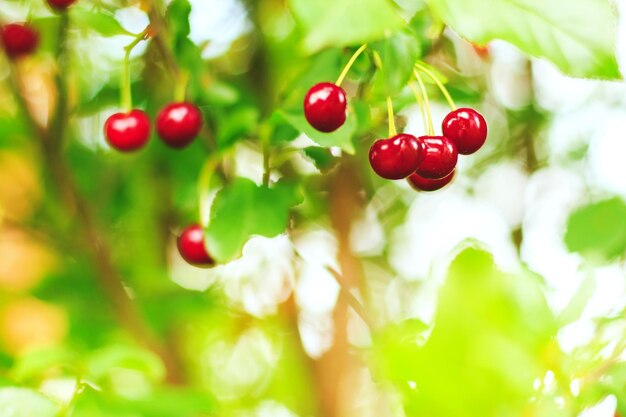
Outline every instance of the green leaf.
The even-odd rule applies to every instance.
[[[244,136],[248,135],[254,131],[259,121],[259,110],[254,107],[240,105],[221,112],[217,129],[216,136],[217,144],[220,149],[227,149]]]
[[[54,403],[50,400],[35,391],[29,389],[12,387],[0,388],[0,417],[55,417],[59,410],[59,406]]]
[[[354,154],[355,150],[352,141],[352,137],[356,131],[357,121],[354,113],[349,111],[345,124],[340,128],[334,132],[330,133],[322,133],[310,126],[303,113],[295,113],[283,111],[277,111],[277,115],[281,116],[296,129],[305,134],[312,140],[323,147],[330,147],[335,146],[339,147],[347,153]]]
[[[326,172],[336,166],[338,162],[338,158],[334,157],[328,149],[320,147],[316,147],[308,147],[304,149],[304,152],[307,157],[312,160],[316,167],[322,172]]]
[[[169,5],[167,11],[167,17],[170,22],[170,26],[173,38],[176,39],[189,37],[190,31],[189,17],[191,12],[191,5],[188,0],[173,0]]]
[[[592,296],[593,296],[596,287],[593,275],[591,274],[585,278],[585,279],[566,307],[561,311],[558,317],[559,326],[565,326],[579,319]]]
[[[338,47],[363,44],[383,38],[388,33],[399,29],[405,24],[389,0],[289,0],[289,4],[298,22],[305,30],[304,48],[311,53],[327,47]]]
[[[163,380],[166,372],[163,364],[158,356],[149,351],[135,347],[120,345],[114,345],[96,352],[90,359],[88,365],[89,376],[97,380],[101,380],[109,376],[112,370],[122,368],[140,372],[146,376],[152,381],[159,382]]]
[[[421,47],[416,37],[411,32],[398,32],[397,34],[383,41],[377,42],[371,46],[373,50],[377,51],[381,59],[383,66],[375,75],[372,88],[376,95],[383,97],[397,95],[407,84],[412,75],[415,63],[420,58],[421,52]]]
[[[606,79],[619,79],[620,75],[615,54],[617,18],[613,5],[607,0],[578,0],[574,3],[569,0],[491,0],[487,2],[483,0],[429,0],[430,6],[445,22],[462,36],[477,44],[485,44],[495,39],[501,39],[509,42],[531,56],[546,58],[567,74],[573,76]]]
[[[274,237],[284,232],[288,224],[290,208],[300,203],[302,199],[298,188],[292,184],[278,183],[272,188],[256,185],[253,181],[243,178],[237,178],[218,193],[211,209],[211,218],[206,231],[206,238],[207,248],[214,258],[220,262],[229,261],[240,255],[243,246],[252,236],[257,235],[268,237]]]
[[[570,215],[564,240],[569,251],[583,254],[588,260],[602,262],[612,260],[619,256],[623,255],[626,250],[626,204],[619,198],[613,198],[585,206],[580,208]]]
[[[535,393],[532,383],[546,373],[543,356],[555,336],[557,326],[536,277],[530,274],[510,275],[497,269],[490,254],[474,248],[468,248],[452,262],[445,285],[441,288],[431,336],[406,363],[403,373],[416,388],[407,395],[410,406],[409,415],[471,417],[503,415],[517,415]]]
[[[91,8],[77,7],[73,7],[69,9],[73,21],[78,27],[85,29],[92,30],[105,37],[110,37],[120,35],[133,35],[121,26],[112,13],[104,10],[95,10]]]

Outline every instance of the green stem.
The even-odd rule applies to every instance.
[[[341,74],[337,80],[335,84],[340,87],[342,83],[353,65],[358,57],[364,52],[367,47],[367,44],[363,44],[353,55],[344,68]]]
[[[423,122],[424,131],[427,132],[428,130],[428,118],[424,102],[419,90],[415,83],[411,82],[409,85],[415,97],[420,110],[421,115]]]
[[[178,78],[176,82],[176,87],[174,97],[175,101],[180,102],[185,101],[186,97],[186,92],[189,79],[189,74],[185,71],[180,71]]]
[[[389,128],[389,137],[393,137],[397,135],[397,131],[396,129],[394,113],[392,100],[390,96],[388,96],[387,99],[388,120]]]
[[[416,67],[422,71],[426,74],[433,80],[440,90],[444,96],[449,105],[454,112],[457,108],[448,90],[438,78],[427,68],[423,65],[417,62]]]
[[[427,115],[428,125],[428,134],[432,136],[434,132],[431,110],[427,92],[423,81],[417,70],[414,70],[414,74],[417,80],[420,87],[421,93],[424,99],[425,106]]]
[[[225,154],[218,152],[214,152],[205,162],[201,170],[197,188],[197,194],[199,199],[198,208],[198,216],[199,222],[202,226],[206,226],[209,219],[204,218],[204,205],[208,198],[209,192],[211,189],[211,185],[214,174],[220,162],[223,158]]]
[[[121,97],[121,108],[129,112],[132,108],[131,74],[130,73],[130,56],[134,47],[138,45],[142,41],[146,40],[148,35],[149,26],[136,36],[136,37],[130,44],[124,47],[125,53],[120,83]]]

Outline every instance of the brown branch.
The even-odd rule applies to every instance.
[[[37,123],[23,95],[18,69],[14,64],[10,64],[10,83],[17,103],[30,125],[33,135],[38,138],[44,162],[56,187],[65,210],[70,218],[74,218],[80,229],[81,245],[91,259],[95,267],[95,275],[104,292],[108,297],[121,324],[141,343],[160,357],[167,369],[169,382],[180,383],[182,379],[175,355],[159,341],[143,318],[139,309],[124,287],[123,281],[114,264],[109,250],[96,223],[94,212],[87,199],[82,196],[64,159],[61,150],[68,124],[67,97],[66,83],[64,79],[68,71],[65,47],[68,21],[66,15],[62,20],[59,42],[59,66],[56,81],[58,89],[55,113],[47,130]]]

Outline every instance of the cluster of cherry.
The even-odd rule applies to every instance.
[[[414,188],[421,191],[434,191],[442,188],[451,182],[454,177],[459,154],[468,155],[478,151],[487,139],[487,124],[483,116],[475,110],[470,108],[456,109],[449,94],[441,82],[424,66],[418,64],[417,68],[427,73],[441,89],[453,109],[446,117],[442,124],[443,136],[434,136],[426,89],[416,68],[415,74],[422,89],[422,96],[415,90],[430,132],[428,135],[417,137],[406,133],[396,134],[391,99],[388,98],[389,115],[390,121],[389,138],[377,140],[370,148],[369,159],[372,168],[380,177],[392,180],[407,179]],[[304,114],[310,125],[319,131],[327,133],[335,131],[345,123],[347,106],[346,92],[340,85],[356,56],[366,48],[362,47],[355,54],[336,83],[324,82],[317,84],[310,88],[304,99]]]
[[[193,104],[186,102],[178,102],[166,105],[157,116],[156,129],[159,136],[168,146],[175,148],[181,148],[187,146],[198,136],[203,124],[203,117],[201,111]],[[150,137],[150,119],[143,110],[133,109],[127,112],[113,114],[106,121],[104,127],[105,137],[110,146],[120,151],[127,152],[139,149],[147,143]],[[31,54],[38,48],[40,38],[37,30],[32,26],[26,23],[12,23],[4,25],[0,28],[0,43],[7,57],[12,61]],[[189,263],[196,266],[208,267],[215,265],[214,261],[207,251],[204,240],[204,232],[202,226],[198,224],[191,224],[182,231],[177,241],[177,246],[182,257]],[[77,0],[46,0],[54,11],[63,12]]]

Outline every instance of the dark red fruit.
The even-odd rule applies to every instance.
[[[465,155],[472,154],[481,148],[485,142],[487,137],[487,124],[483,116],[475,110],[470,108],[460,108],[448,114],[442,124],[443,135],[454,141],[457,146],[459,153]]]
[[[413,173],[417,168],[421,160],[421,151],[418,139],[414,136],[407,134],[400,134],[388,139],[382,139],[375,142],[370,149],[369,156],[370,163],[374,171],[380,176],[387,179],[396,180],[405,178]]]
[[[77,0],[47,0],[48,3],[51,8],[58,10],[62,10],[66,9],[73,4]]]
[[[311,87],[304,99],[304,113],[306,118],[310,125],[319,131],[328,133],[336,130],[345,123],[347,102],[345,91],[340,87],[332,83],[324,82],[315,85]]]
[[[7,55],[11,58],[15,58],[30,54],[35,51],[39,43],[39,35],[36,29],[26,24],[20,24],[14,23],[2,26],[0,30],[0,41]]]
[[[135,109],[127,113],[118,113],[114,114],[108,118],[104,126],[105,137],[110,146],[120,151],[124,152],[133,151],[143,147],[148,142],[150,135],[150,121],[146,113],[141,110]]]
[[[422,177],[429,179],[439,179],[444,177],[451,173],[456,166],[458,158],[458,151],[454,142],[446,137],[440,136],[422,136],[418,139],[421,147],[422,159],[418,167],[415,172]]]
[[[170,146],[176,148],[182,148],[192,142],[199,133],[202,127],[203,119],[200,111],[194,104],[182,102],[180,103],[174,103],[170,104],[161,110],[157,117],[156,123],[156,127],[158,134],[165,143]]]
[[[181,255],[189,264],[197,266],[211,266],[215,264],[214,259],[209,254],[205,246],[204,237],[204,231],[201,225],[197,224],[192,224],[184,229],[178,238],[177,243],[178,249]]]
[[[454,179],[455,175],[455,171],[453,171],[445,177],[438,179],[430,179],[422,177],[416,173],[414,173],[407,178],[409,183],[415,190],[420,191],[435,191],[440,189],[444,187],[450,183]]]

